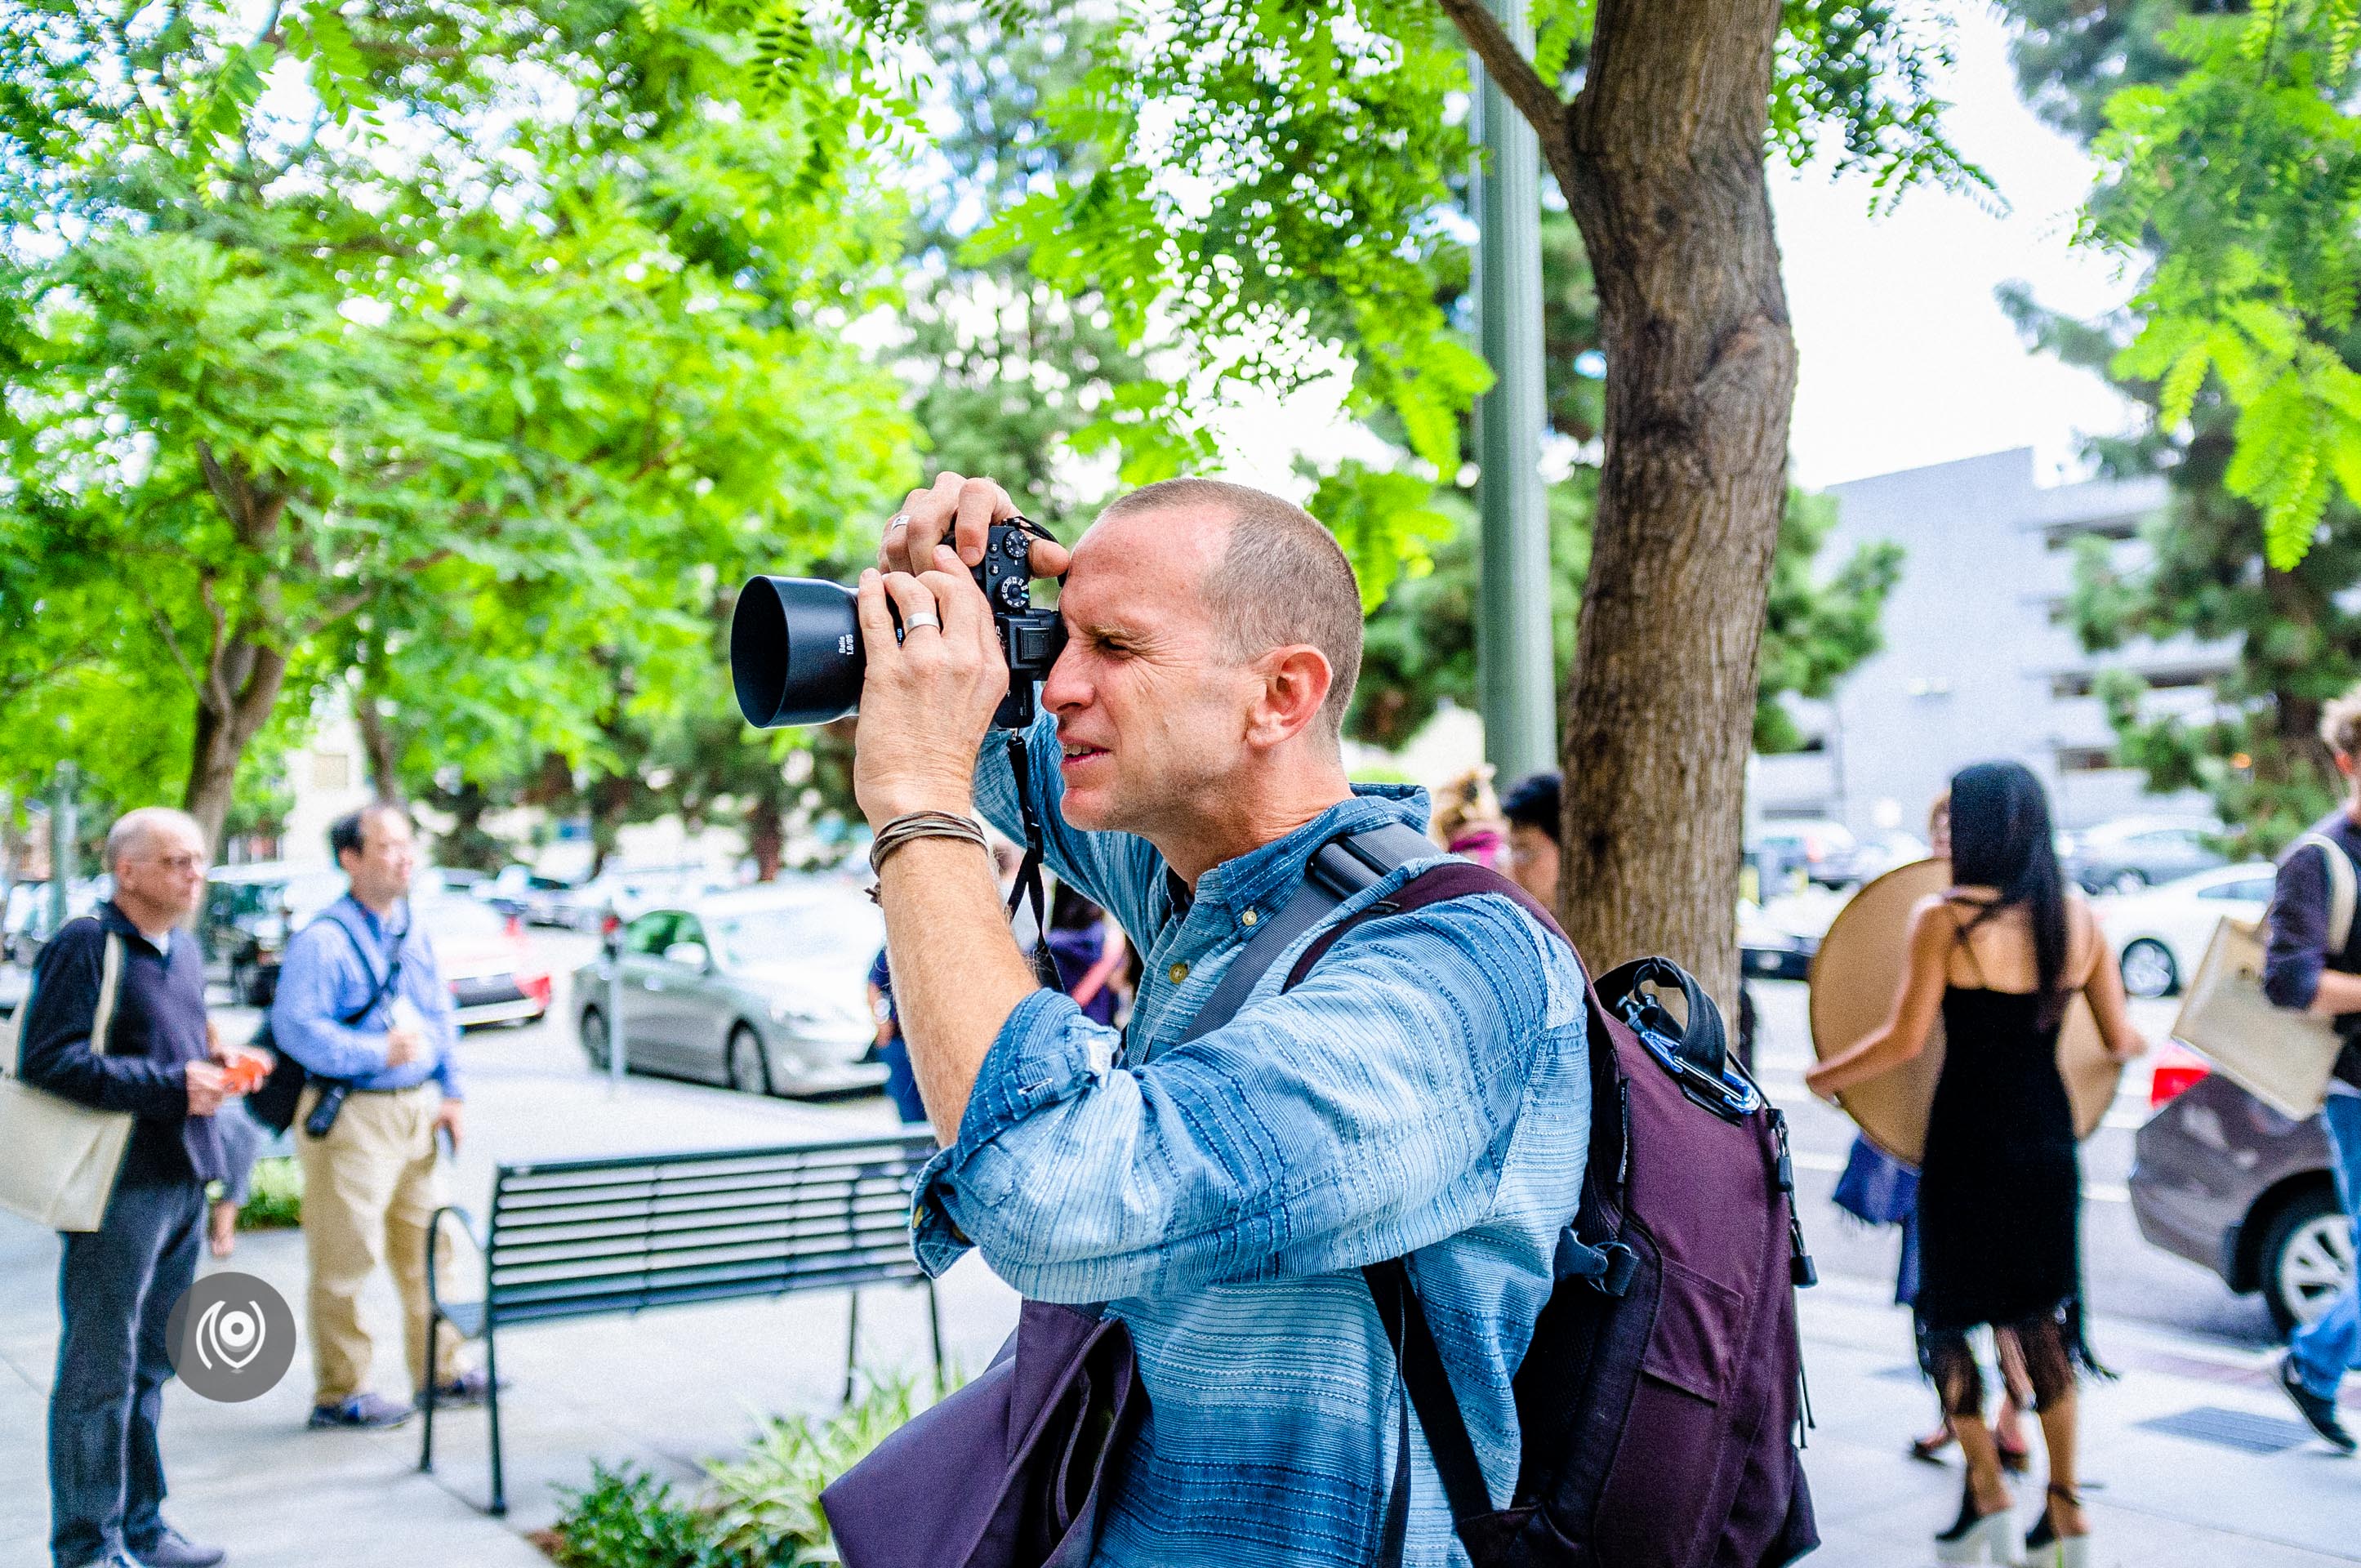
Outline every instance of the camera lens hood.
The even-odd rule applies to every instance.
[[[730,657],[733,689],[742,715],[749,724],[763,729],[827,723],[856,710],[865,663],[853,591],[829,580],[757,576],[741,589],[731,623]]]

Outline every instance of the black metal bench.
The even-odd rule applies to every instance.
[[[497,1332],[519,1324],[642,1310],[647,1308],[842,1288],[853,1290],[844,1398],[853,1396],[860,1288],[878,1284],[926,1285],[938,1381],[943,1373],[940,1320],[932,1282],[918,1267],[908,1243],[908,1216],[916,1177],[937,1146],[921,1133],[849,1141],[501,1166],[497,1171],[488,1223],[479,1231],[467,1212],[452,1205],[437,1211],[428,1237],[429,1368],[444,1327],[486,1343],[492,1514],[506,1513],[499,1406]],[[436,1255],[446,1215],[458,1221],[482,1255],[481,1299],[446,1301]],[[431,1374],[425,1397],[421,1470],[433,1469],[435,1400]]]

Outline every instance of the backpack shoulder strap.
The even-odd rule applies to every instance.
[[[2328,929],[2328,948],[2331,955],[2342,954],[2349,943],[2356,913],[2356,897],[2361,895],[2352,858],[2333,838],[2315,832],[2305,835],[2299,844],[2315,847],[2322,851],[2329,877],[2331,905]]]
[[[1359,833],[1343,835],[1323,845],[1308,861],[1304,882],[1277,914],[1265,922],[1230,966],[1180,1038],[1180,1044],[1193,1040],[1232,1021],[1262,977],[1296,939],[1343,903],[1413,861],[1444,853],[1421,832],[1394,822]]]
[[[111,930],[104,933],[100,986],[88,1045],[93,1055],[108,1055],[107,1044],[120,985],[124,942],[119,935]]]

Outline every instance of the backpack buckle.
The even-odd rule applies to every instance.
[[[1554,1279],[1581,1278],[1603,1294],[1617,1299],[1626,1295],[1637,1270],[1638,1259],[1635,1250],[1619,1241],[1610,1241],[1596,1248],[1582,1241],[1571,1226],[1562,1230],[1554,1261]]]

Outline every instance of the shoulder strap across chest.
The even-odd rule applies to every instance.
[[[1305,879],[1286,905],[1260,927],[1232,963],[1180,1039],[1184,1044],[1222,1026],[1235,1017],[1259,980],[1298,938],[1343,904],[1411,861],[1443,853],[1426,836],[1400,823],[1391,823],[1362,832],[1344,835],[1323,845],[1307,862]]]

